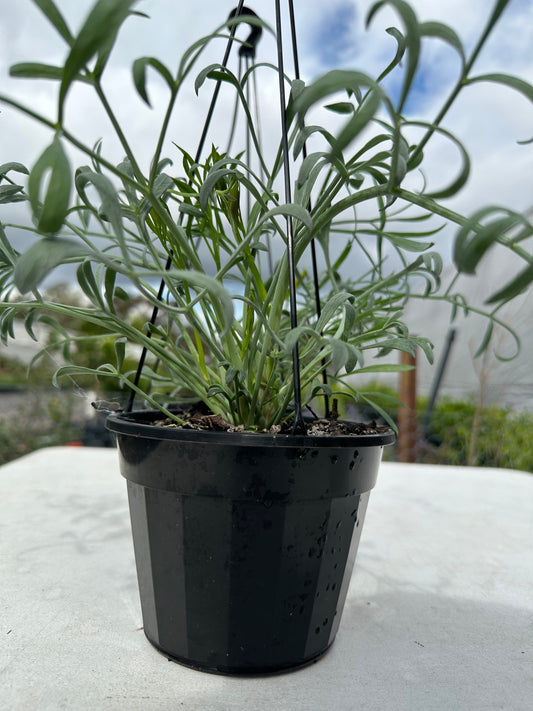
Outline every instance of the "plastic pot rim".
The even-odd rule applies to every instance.
[[[127,413],[109,414],[106,420],[106,428],[117,434],[160,440],[205,443],[230,446],[270,447],[322,448],[386,446],[394,443],[396,436],[392,429],[384,433],[374,434],[330,435],[300,435],[245,432],[233,432],[187,429],[176,427],[166,427],[149,424],[162,416],[158,410],[140,410]]]

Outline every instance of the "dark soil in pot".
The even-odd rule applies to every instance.
[[[331,645],[337,632],[356,554],[369,495],[375,483],[383,446],[394,441],[393,432],[355,436],[322,436],[233,433],[154,426],[160,414],[143,412],[108,416],[107,425],[117,435],[121,472],[127,480],[135,553],[145,633],[149,640],[169,657],[194,668],[220,673],[251,674],[274,673],[299,667],[318,659]]]

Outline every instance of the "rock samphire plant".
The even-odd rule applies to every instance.
[[[377,78],[352,69],[332,70],[308,84],[286,77],[288,142],[295,162],[291,202],[282,197],[283,150],[264,155],[247,97],[256,66],[239,78],[223,65],[196,68],[207,46],[232,34],[241,18],[234,18],[191,46],[173,69],[151,56],[133,62],[131,98],[149,104],[149,72],[157,72],[169,94],[159,134],[145,136],[155,146],[150,166],[144,169],[104,89],[108,59],[124,22],[143,22],[133,0],[97,1],[78,33],[73,35],[54,3],[35,0],[65,47],[65,64],[22,63],[11,67],[12,77],[44,79],[59,86],[57,116],[47,117],[3,94],[0,101],[51,130],[52,140],[29,171],[6,153],[10,141],[3,141],[5,162],[0,168],[0,201],[26,203],[32,219],[21,227],[35,233],[35,242],[21,254],[10,236],[11,222],[0,224],[1,329],[4,343],[13,332],[13,320],[24,315],[27,332],[43,316],[56,327],[67,363],[57,371],[56,380],[89,371],[76,365],[76,348],[80,338],[59,325],[65,315],[94,324],[90,337],[115,338],[116,361],[102,363],[94,373],[116,378],[143,401],[176,419],[167,404],[176,401],[200,401],[227,423],[253,430],[267,430],[292,416],[294,403],[293,358],[297,348],[303,408],[318,396],[333,393],[367,403],[372,397],[357,385],[357,374],[399,368],[386,356],[420,347],[431,359],[431,343],[410,334],[402,319],[404,306],[411,297],[446,298],[455,310],[466,307],[458,293],[439,291],[442,260],[435,243],[445,222],[457,226],[456,261],[461,270],[472,271],[487,248],[497,240],[524,257],[527,269],[494,296],[496,305],[517,294],[531,278],[531,258],[520,246],[532,231],[526,218],[504,208],[488,208],[466,218],[438,202],[456,194],[468,180],[470,161],[465,147],[444,126],[444,117],[458,95],[479,81],[506,85],[533,99],[533,89],[523,81],[503,74],[475,75],[475,60],[508,2],[497,2],[470,57],[453,29],[438,22],[419,22],[412,8],[402,0],[375,3],[368,16],[369,23],[385,4],[396,9],[403,29],[390,28],[397,52]],[[246,153],[230,155],[212,146],[196,161],[194,147],[180,145],[180,133],[172,119],[188,81],[202,94],[212,82],[232,87],[245,113],[256,168]],[[433,123],[409,118],[404,113],[422,57],[421,43],[427,39],[448,43],[460,59],[459,76]],[[106,157],[107,137],[93,145],[69,130],[67,109],[72,86],[80,83],[93,90],[125,155],[118,166]],[[433,137],[444,137],[460,158],[455,179],[435,192],[432,177],[424,174],[424,150]],[[38,288],[57,266],[77,263],[77,281],[88,302],[84,306],[50,302]],[[158,310],[157,319],[140,324],[121,317],[117,304],[133,294]],[[289,302],[290,267],[286,253],[289,225],[292,229],[297,298],[295,319],[291,321]],[[125,354],[131,346],[147,350],[140,379],[124,368]],[[402,72],[401,90],[393,101],[383,87],[392,72]],[[318,266],[316,290],[308,261],[312,245]],[[85,156],[86,163],[73,168],[68,147]],[[345,122],[330,121],[333,112],[347,116]],[[489,327],[497,318],[497,307],[489,312]]]
[[[32,217],[22,226],[37,239],[21,254],[11,237],[15,226],[5,219],[0,225],[1,336],[7,342],[21,316],[31,336],[40,318],[55,329],[55,346],[62,348],[65,361],[54,378],[95,375],[114,379],[152,409],[133,411],[131,397],[123,413],[108,415],[108,427],[117,434],[121,471],[127,481],[145,635],[164,654],[195,668],[222,673],[253,674],[291,669],[315,661],[331,646],[338,629],[370,492],[375,483],[383,446],[394,441],[392,430],[375,428],[356,434],[310,432],[302,415],[311,402],[332,396],[330,417],[320,420],[338,428],[335,401],[342,396],[372,403],[356,379],[362,373],[397,369],[396,351],[432,350],[428,340],[408,333],[403,310],[410,298],[444,298],[454,309],[467,308],[460,296],[440,285],[442,259],[434,245],[443,222],[457,226],[456,263],[469,271],[496,240],[524,258],[527,267],[497,293],[488,315],[487,343],[500,304],[519,292],[530,281],[531,259],[523,247],[532,227],[522,215],[492,207],[466,219],[438,201],[455,195],[467,181],[470,165],[465,147],[442,125],[448,109],[469,84],[485,81],[507,85],[533,99],[533,89],[525,82],[500,74],[476,76],[474,61],[508,2],[497,2],[472,53],[468,57],[455,31],[437,22],[421,23],[404,0],[375,3],[369,21],[387,4],[397,11],[403,29],[389,29],[397,51],[376,79],[353,69],[333,70],[307,84],[270,64],[245,62],[246,71],[236,77],[225,63],[196,67],[211,43],[229,45],[240,21],[270,32],[255,16],[239,14],[191,46],[172,70],[153,56],[134,61],[131,98],[150,104],[149,76],[155,71],[169,95],[159,133],[143,137],[155,146],[147,169],[119,120],[104,82],[109,58],[123,22],[143,22],[132,0],[98,0],[77,34],[72,33],[53,0],[34,0],[58,34],[67,54],[63,66],[25,62],[11,67],[13,76],[45,79],[58,85],[57,115],[49,118],[3,94],[0,101],[51,130],[52,140],[29,171],[9,155],[0,169],[0,202],[28,206]],[[250,151],[232,154],[218,146],[199,151],[184,145],[173,118],[183,93],[191,83],[201,96],[213,84],[234,90],[248,127]],[[404,112],[419,66],[424,38],[447,43],[459,55],[459,77],[433,123],[409,118]],[[74,83],[90,90],[108,118],[124,157],[118,165],[108,157],[109,136],[94,144],[75,134],[67,117]],[[268,77],[273,72],[280,85],[279,148],[263,152],[250,101],[256,76]],[[431,176],[424,177],[425,150],[434,136],[447,139],[461,160],[451,184],[435,192]],[[60,265],[73,265],[86,302],[49,299],[39,285]],[[114,360],[92,368],[75,363],[81,339],[114,341]],[[180,426],[185,415],[174,402],[201,402],[200,429]],[[122,307],[128,298],[146,302],[152,315],[142,319]],[[394,71],[402,77],[398,98],[392,99],[382,86]],[[85,163],[73,171],[71,161],[82,152]],[[154,425],[163,412],[172,426]],[[141,352],[136,373],[127,364]],[[276,33],[279,40],[280,14],[276,11]]]

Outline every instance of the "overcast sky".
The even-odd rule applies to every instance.
[[[474,159],[474,170],[467,186],[451,206],[469,212],[483,204],[496,202],[524,209],[533,204],[531,185],[533,173],[533,145],[519,146],[516,141],[533,137],[533,107],[526,99],[506,89],[487,84],[467,88],[444,123],[467,145]],[[141,0],[136,6],[152,19],[130,18],[121,31],[114,58],[108,69],[105,89],[142,163],[148,164],[156,138],[155,130],[165,106],[166,88],[154,73],[150,73],[149,93],[154,109],[147,108],[136,94],[131,77],[132,60],[143,55],[155,56],[173,70],[186,46],[221,23],[236,4],[210,0]],[[371,0],[294,0],[302,78],[308,81],[332,67],[357,68],[373,75],[387,65],[395,51],[395,42],[384,30],[392,24],[401,27],[400,19],[389,6],[378,13],[368,31],[363,25]],[[67,47],[31,0],[0,0],[0,90],[15,96],[52,119],[56,112],[56,83],[13,80],[8,74],[9,65],[20,61],[62,62]],[[480,73],[497,70],[513,73],[533,82],[533,3],[529,0],[512,0],[475,68]],[[427,62],[406,110],[409,116],[432,120],[458,72],[458,59],[452,49],[434,39],[423,44]],[[468,49],[473,46],[482,29],[493,3],[489,0],[414,0],[413,6],[421,20],[440,20],[453,25]],[[0,163],[15,160],[31,165],[51,136],[48,130],[37,126],[8,107],[0,107]],[[71,131],[91,145],[103,137],[105,150],[117,163],[122,159],[122,150],[113,139],[111,128],[96,106],[92,93],[83,87],[69,93],[66,116]],[[171,141],[187,147],[194,154],[212,91],[212,82],[205,82],[198,99],[190,88],[184,92],[170,128],[166,154],[177,163],[180,159]],[[270,71],[260,76],[262,130],[266,146],[279,137],[279,114],[276,105],[276,82]],[[438,141],[426,151],[433,165],[431,178],[433,188],[446,183],[447,170],[454,176],[457,164],[453,149]],[[209,140],[223,147],[227,137],[233,99],[222,92]],[[92,4],[92,0],[55,0],[72,31],[78,29]],[[274,26],[274,0],[250,1],[246,4]],[[274,40],[265,32],[258,49],[258,61],[275,61]],[[208,52],[199,67],[222,58],[224,45],[221,41]],[[292,71],[288,57],[286,69]]]

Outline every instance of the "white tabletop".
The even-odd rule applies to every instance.
[[[533,475],[505,470],[384,463],[371,497],[356,565],[338,637],[331,650],[315,665],[293,673],[263,678],[240,678],[209,675],[170,662],[147,642],[143,633],[129,525],[125,481],[119,476],[115,450],[60,447],[40,450],[0,468],[0,707],[14,711],[186,709],[192,711],[275,710],[300,711],[405,711],[483,711],[487,710],[532,711],[533,697]]]

